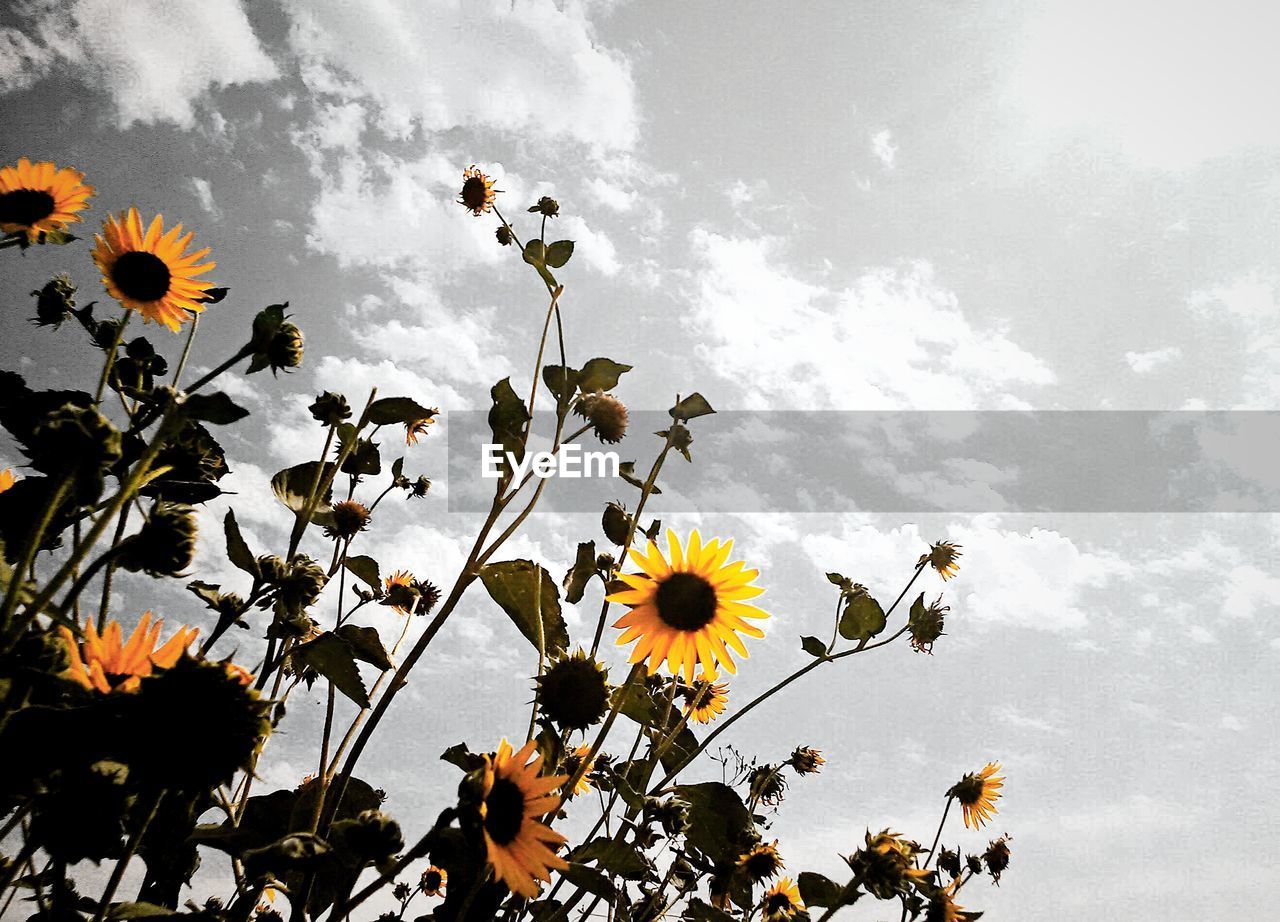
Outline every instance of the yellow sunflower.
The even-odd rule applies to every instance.
[[[960,545],[945,541],[940,541],[931,545],[929,552],[921,556],[918,561],[918,566],[929,565],[939,574],[944,581],[954,577],[959,571],[958,559],[961,555]]]
[[[692,684],[681,688],[681,693],[685,700],[685,710],[691,720],[701,724],[706,724],[716,719],[726,708],[728,697],[728,682],[713,683],[703,673]]]
[[[964,825],[968,828],[978,829],[998,813],[995,803],[1002,795],[1001,791],[1005,778],[996,774],[1001,768],[1000,763],[988,763],[980,772],[968,774],[948,791],[948,796],[954,797],[962,805]]]
[[[464,182],[458,201],[471,211],[474,216],[479,216],[490,210],[496,198],[495,190],[493,189],[494,181],[473,164],[464,173]]]
[[[19,159],[16,165],[0,168],[0,230],[9,234],[25,233],[29,242],[37,242],[42,234],[59,231],[68,225],[83,220],[77,213],[87,208],[88,200],[95,192],[94,187],[83,182],[84,174],[69,167],[58,169],[54,163],[46,161],[33,164],[25,157]]]
[[[582,761],[589,755],[591,747],[588,743],[579,746],[566,758],[564,767],[569,777],[573,777]],[[572,796],[579,796],[589,793],[592,789],[589,776],[595,765],[594,759],[587,763],[579,776],[578,780],[573,789]]]
[[[432,897],[444,895],[446,889],[448,876],[445,870],[432,864],[421,876],[419,886],[421,891],[425,896]]]
[[[429,428],[435,421],[433,417],[429,416],[423,418],[405,423],[406,435],[405,440],[407,445],[416,445],[420,436],[427,434]]]
[[[10,489],[16,482],[16,477],[11,469],[6,469],[0,472],[0,493],[3,493]]]
[[[561,799],[551,793],[568,781],[568,775],[539,776],[543,756],[536,754],[536,743],[531,740],[513,755],[512,747],[504,738],[496,753],[485,757],[483,785],[484,799],[480,809],[488,858],[496,876],[514,893],[525,898],[535,897],[540,889],[539,881],[550,881],[550,869],[565,870],[569,864],[554,851],[567,840],[540,821],[540,816],[558,808]]]
[[[101,273],[108,292],[126,308],[140,312],[146,321],[159,323],[176,332],[192,313],[204,310],[203,295],[213,286],[213,282],[196,278],[214,268],[215,262],[200,262],[211,251],[207,248],[191,253],[186,252],[194,233],[182,234],[182,225],[178,224],[165,233],[162,215],[156,215],[145,231],[137,209],[132,208],[118,216],[109,216],[103,224],[103,233],[97,235],[93,257]]]
[[[410,613],[417,603],[418,595],[412,589],[414,578],[413,574],[406,570],[399,570],[394,572],[384,580],[386,602],[399,614],[406,615]]]
[[[749,655],[738,633],[763,638],[764,631],[747,620],[769,618],[766,612],[745,603],[765,591],[751,584],[760,571],[746,568],[743,560],[726,565],[733,542],[714,539],[704,545],[697,530],[692,531],[686,549],[672,530],[668,530],[670,563],[652,540],[645,554],[631,548],[631,558],[644,572],[618,575],[629,588],[606,597],[609,601],[625,604],[632,608],[613,625],[626,630],[616,641],[620,646],[638,640],[630,655],[631,664],[647,660],[650,674],[657,672],[664,660],[673,674],[684,673],[686,683],[692,683],[695,670],[700,663],[705,679],[712,682],[718,677],[718,665],[735,674],[737,668],[727,648],[731,647],[742,657]]]
[[[158,649],[156,645],[163,625],[163,620],[151,621],[152,613],[146,612],[128,640],[124,641],[120,623],[112,619],[100,636],[91,619],[86,619],[82,641],[78,643],[68,627],[60,627],[60,632],[67,645],[70,660],[69,677],[88,690],[107,694],[114,691],[131,692],[138,688],[141,678],[151,674],[153,666],[171,669],[196,637],[199,630],[183,627]]]
[[[924,922],[967,922],[973,915],[955,902],[954,897],[962,878],[956,878],[948,887],[939,889],[928,902],[924,916]]]
[[[787,877],[782,877],[764,895],[762,902],[762,922],[783,922],[794,918],[805,908],[800,896],[797,884]]]
[[[737,866],[754,884],[776,876],[785,866],[778,851],[776,839],[772,844],[762,842],[757,844],[744,854],[740,855],[737,861]]]

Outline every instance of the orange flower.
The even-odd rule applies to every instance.
[[[13,166],[0,167],[0,231],[11,234],[25,233],[29,242],[37,242],[43,234],[60,231],[68,225],[83,220],[76,212],[84,210],[95,191],[93,186],[83,183],[84,174],[68,167],[59,169],[54,163],[46,161],[34,164],[24,156]]]
[[[152,614],[146,611],[127,642],[123,641],[122,629],[118,621],[110,621],[100,636],[91,619],[86,619],[82,641],[78,643],[70,630],[65,627],[58,629],[67,644],[70,660],[69,677],[88,690],[108,694],[115,691],[132,692],[138,688],[141,678],[151,674],[153,667],[172,668],[199,633],[196,629],[183,627],[158,649],[156,645],[163,625],[162,619],[151,622]]]
[[[16,481],[16,477],[10,468],[0,471],[0,493],[3,493],[11,488]]]

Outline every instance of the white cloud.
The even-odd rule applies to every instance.
[[[692,323],[704,358],[724,375],[742,383],[751,407],[894,409],[960,409],[1020,407],[1026,404],[1017,392],[1053,381],[1049,368],[997,330],[975,328],[964,315],[955,296],[937,283],[930,266],[922,262],[868,271],[843,290],[834,290],[796,278],[780,264],[780,244],[774,238],[730,238],[698,229],[691,234],[692,247],[702,264],[696,275]],[[797,390],[797,381],[805,381],[806,391]]]
[[[1229,323],[1237,332],[1240,354],[1236,360],[1239,368],[1240,394],[1238,409],[1272,409],[1280,399],[1280,335],[1277,331],[1277,322],[1280,318],[1280,302],[1277,298],[1277,278],[1266,273],[1254,272],[1222,285],[1193,293],[1188,300],[1193,310],[1208,320]]]
[[[0,89],[16,89],[55,72],[61,64],[89,85],[106,89],[114,99],[119,126],[166,121],[188,129],[195,124],[194,104],[212,88],[275,79],[278,70],[260,45],[239,0],[206,0],[197,4],[177,4],[160,0],[135,0],[126,4],[104,0],[79,0],[64,6],[47,1],[30,5],[21,33],[9,29],[0,42]]]
[[[1125,359],[1133,371],[1138,374],[1147,374],[1159,367],[1182,357],[1182,350],[1175,346],[1143,352],[1126,351]]]
[[[871,136],[872,151],[886,169],[891,171],[895,166],[897,148],[892,139],[892,132],[888,129],[882,129]]]
[[[220,218],[221,212],[214,200],[209,180],[198,177],[191,177],[189,180],[191,189],[198,201],[201,208],[208,214],[216,219]]]
[[[303,77],[314,88],[351,99],[369,97],[380,106],[380,127],[406,137],[415,127],[439,132],[461,126],[570,137],[601,149],[630,147],[638,134],[634,90],[628,66],[620,56],[597,43],[592,25],[576,4],[561,9],[550,0],[486,0],[464,4],[439,0],[385,0],[357,5],[336,0],[293,0],[286,4],[292,19],[290,43],[304,61]]]
[[[1272,147],[1280,143],[1280,122],[1268,116],[1274,108],[1273,89],[1280,80],[1280,58],[1274,52],[1274,37],[1280,30],[1280,6],[1248,0],[1224,0],[1210,5],[1192,0],[1131,0],[1122,4],[1100,0],[1052,0],[1028,27],[1018,66],[1009,74],[1010,94],[1021,102],[1036,123],[1053,131],[1086,129],[1119,145],[1126,154],[1144,164],[1176,170],[1253,146]]]

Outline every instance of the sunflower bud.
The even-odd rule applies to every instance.
[[[259,573],[263,582],[272,585],[280,583],[285,577],[288,571],[288,563],[282,558],[275,555],[262,555],[257,558],[256,562]]]
[[[335,504],[332,509],[332,523],[324,527],[324,534],[328,537],[340,540],[349,540],[359,533],[367,528],[370,520],[370,510],[362,504],[353,500],[347,500]]]
[[[575,412],[590,423],[596,436],[603,442],[611,444],[619,442],[625,436],[628,423],[628,411],[624,404],[614,396],[598,392],[580,397],[575,407]]]
[[[509,227],[505,223],[497,228],[495,235],[498,242],[501,246],[509,246],[513,241],[513,236]]]
[[[403,849],[404,840],[400,825],[395,819],[377,810],[365,810],[353,819],[342,821],[335,825],[334,834],[351,852],[366,862],[380,865]]]
[[[600,572],[606,574],[611,573],[616,565],[616,561],[613,555],[608,553],[602,553],[597,556],[595,563],[596,569]]]
[[[788,763],[798,774],[804,775],[818,772],[825,761],[819,750],[808,747],[797,747],[790,756]]]
[[[60,274],[49,281],[40,289],[30,294],[37,298],[36,315],[32,322],[40,326],[58,326],[71,315],[75,307],[75,299],[76,287],[66,274]]]
[[[77,498],[84,502],[92,502],[101,493],[104,473],[122,458],[122,436],[109,420],[94,408],[66,404],[52,412],[36,426],[27,447],[31,467],[47,475],[73,477]]]
[[[748,783],[750,794],[753,799],[769,806],[775,806],[783,800],[787,786],[787,782],[781,772],[782,765],[762,764],[753,769],[748,776]]]
[[[553,661],[537,682],[539,690],[539,705],[542,713],[562,729],[579,730],[586,729],[602,720],[608,708],[610,689],[607,679],[607,669],[579,648],[573,655],[562,655]]]
[[[192,565],[196,550],[197,522],[193,509],[189,506],[160,501],[154,505],[146,521],[138,532],[120,544],[119,565],[130,572],[145,572],[154,577],[179,576]]]
[[[646,798],[643,804],[643,818],[645,823],[657,823],[670,838],[682,833],[688,826],[688,805],[683,801],[673,798],[662,800],[654,798]]]
[[[424,476],[420,475],[412,484],[410,488],[410,493],[413,498],[425,498],[431,487],[431,481]]]
[[[299,618],[304,610],[313,604],[329,579],[324,569],[305,555],[299,555],[289,567],[287,573],[277,584],[275,608],[277,615],[302,623]]]
[[[308,408],[314,419],[326,426],[335,426],[346,420],[352,415],[352,411],[346,398],[340,394],[326,391],[319,395],[316,399]]]
[[[559,205],[557,200],[547,196],[542,196],[536,204],[526,209],[530,213],[539,213],[545,217],[554,218],[559,214]]]
[[[428,580],[419,580],[415,578],[412,583],[413,588],[418,592],[418,600],[412,611],[417,616],[426,616],[431,612],[439,601],[441,594],[440,589],[434,584]]]
[[[982,857],[995,884],[999,884],[1001,874],[1007,869],[1010,861],[1010,850],[1007,843],[1008,837],[1004,836],[990,842]]]
[[[983,867],[982,856],[970,854],[966,856],[966,866],[968,871],[972,874],[976,875],[982,873]]]
[[[941,604],[941,595],[930,606],[923,606],[923,596],[912,606],[907,625],[911,635],[910,644],[915,651],[931,654],[933,644],[944,634],[945,616],[950,607]]]
[[[304,349],[303,334],[297,326],[286,321],[278,329],[270,340],[267,350],[267,357],[273,373],[298,367],[302,363]]]
[[[632,519],[621,503],[614,501],[607,505],[602,517],[602,528],[607,538],[611,543],[621,546],[625,543],[630,532]]]
[[[927,878],[932,872],[914,867],[914,859],[922,851],[918,843],[886,829],[873,836],[868,830],[865,836],[865,846],[847,859],[854,873],[861,878],[865,889],[879,900],[890,899],[904,891],[909,883]]]
[[[957,850],[948,849],[944,847],[939,852],[937,863],[938,868],[946,873],[954,879],[960,875],[961,871],[960,855]]]

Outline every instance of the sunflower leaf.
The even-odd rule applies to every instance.
[[[375,425],[386,425],[410,423],[433,417],[439,413],[438,409],[425,407],[410,398],[404,397],[389,397],[375,400],[369,407],[366,413],[368,421]]]
[[[522,559],[489,564],[481,568],[480,577],[491,598],[502,608],[524,636],[537,649],[541,648],[548,654],[565,650],[569,644],[569,635],[561,611],[557,587],[548,573],[540,566]]]
[[[578,543],[576,557],[574,564],[566,574],[563,583],[565,590],[565,600],[571,604],[576,604],[582,599],[587,585],[592,577],[596,575],[596,555],[594,541]]]
[[[572,861],[562,872],[569,882],[580,889],[600,897],[612,904],[617,896],[615,889],[611,886],[607,877],[600,871]]]
[[[689,900],[681,917],[682,922],[733,922],[734,917],[727,913],[699,899],[695,898]]]
[[[356,655],[350,644],[341,636],[332,632],[325,632],[315,639],[299,646],[294,654],[300,661],[331,681],[336,688],[363,709],[371,705],[356,663]]]
[[[354,656],[358,659],[372,665],[382,671],[393,669],[394,665],[376,629],[372,627],[362,627],[347,623],[337,628],[335,633],[348,643]]]
[[[803,651],[815,657],[820,658],[826,656],[826,646],[820,639],[815,636],[808,635],[801,638]]]
[[[571,855],[572,860],[581,864],[594,860],[600,868],[614,875],[629,879],[640,879],[651,866],[645,856],[634,847],[607,837],[598,837],[575,849]]]
[[[232,401],[225,393],[217,392],[210,394],[194,394],[189,396],[183,404],[183,409],[189,418],[220,425],[233,423],[248,416],[249,412]]]
[[[694,393],[678,401],[669,411],[669,415],[676,421],[688,421],[701,416],[713,414],[716,412],[700,393]]]
[[[619,476],[628,483],[638,488],[643,490],[646,482],[635,475],[635,461],[628,461],[619,463]],[[661,489],[655,484],[650,491],[654,495],[658,495],[662,493]]]
[[[838,627],[841,636],[849,640],[857,640],[864,643],[884,630],[887,620],[885,613],[879,603],[864,591],[859,591],[848,599],[841,615]]]
[[[257,579],[260,575],[256,559],[242,536],[233,510],[229,509],[224,519],[224,529],[228,559],[233,565]]]
[[[364,555],[346,556],[344,564],[348,570],[377,593],[381,593],[382,587],[378,562],[371,557]]]
[[[503,446],[504,453],[512,455],[516,461],[522,460],[524,455],[524,429],[530,418],[524,403],[516,394],[510,383],[510,378],[504,378],[492,387],[491,392],[493,404],[489,412],[488,421],[495,441]],[[509,465],[504,456],[503,466],[509,469]]]
[[[701,851],[709,860],[718,861],[732,850],[736,856],[739,843],[752,826],[752,819],[740,797],[733,789],[721,782],[707,782],[693,785],[677,785],[675,795],[689,805],[689,826],[686,835],[688,844]]]
[[[616,387],[622,374],[632,370],[633,366],[615,362],[609,358],[598,357],[592,359],[585,363],[581,371],[579,381],[579,388],[584,393],[589,393],[597,391],[610,391]]]
[[[557,398],[561,406],[566,406],[574,395],[580,376],[580,372],[573,368],[560,365],[548,365],[543,367],[542,376],[543,380],[549,389]]]
[[[573,254],[574,248],[574,242],[570,240],[561,240],[552,243],[546,248],[545,257],[546,264],[553,268],[561,268],[567,263]]]
[[[302,513],[318,472],[320,485],[327,480],[331,483],[336,465],[331,462],[322,462],[310,461],[280,471],[272,477],[271,486],[276,497],[287,507],[296,513]],[[332,496],[331,486],[324,493],[316,509],[317,513],[331,512],[330,504]]]
[[[802,900],[808,907],[820,907],[827,908],[846,904],[844,887],[821,874],[805,871],[798,875],[797,883]]]

